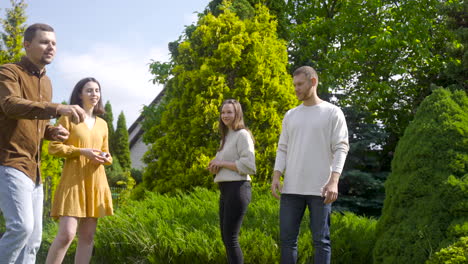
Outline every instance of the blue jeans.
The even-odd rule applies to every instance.
[[[6,223],[6,231],[0,240],[0,264],[11,264],[16,263],[27,264],[31,264],[35,263],[36,255],[40,247],[42,235],[43,188],[41,184],[36,184],[24,173],[16,169],[5,166],[0,166],[0,208]]]
[[[312,235],[314,250],[315,248],[314,261],[315,264],[329,264],[331,259],[330,224],[331,204],[324,204],[324,198],[319,196],[290,194],[282,194],[280,204],[280,230],[281,252],[281,264],[293,264],[297,262],[297,242],[301,223],[306,207],[308,207],[310,216],[310,227]]]
[[[244,263],[243,255],[238,238],[244,215],[246,214],[251,198],[251,185],[249,181],[233,181],[231,182],[221,182],[218,184],[220,189],[219,212],[221,233],[223,242],[225,246],[228,262],[230,264],[240,264]]]

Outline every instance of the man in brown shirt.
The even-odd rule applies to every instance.
[[[35,263],[35,258],[41,242],[42,228],[43,192],[40,171],[40,156],[42,139],[63,141],[68,138],[69,132],[61,126],[55,127],[49,124],[49,119],[55,118],[60,115],[68,115],[75,122],[83,122],[85,115],[84,110],[76,105],[66,105],[51,103],[52,95],[51,81],[45,74],[45,66],[53,61],[56,50],[56,40],[53,28],[44,24],[34,24],[26,29],[24,36],[24,46],[26,54],[19,63],[0,65],[0,208],[6,223],[6,231],[0,240],[0,264],[7,263]]]

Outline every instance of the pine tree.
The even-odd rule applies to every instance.
[[[126,122],[125,116],[122,111],[118,117],[117,126],[114,137],[115,141],[115,154],[114,154],[117,158],[123,170],[130,171],[131,167],[131,163],[129,145],[129,137]]]
[[[144,125],[146,142],[152,144],[150,149],[145,156],[145,162],[149,164],[144,174],[144,185],[147,189],[165,192],[181,189],[187,190],[195,186],[213,187],[213,177],[205,170],[209,160],[213,158],[219,145],[218,122],[220,105],[225,99],[232,98],[237,99],[243,107],[246,124],[251,130],[255,138],[257,173],[253,178],[255,182],[269,182],[272,172],[282,118],[286,111],[297,104],[292,86],[291,77],[287,71],[287,58],[286,43],[278,38],[276,31],[276,22],[265,6],[258,6],[252,18],[241,20],[229,7],[229,3],[225,2],[226,6],[218,16],[208,14],[200,19],[194,31],[189,33],[186,40],[177,45],[177,51],[172,53],[173,57],[172,79],[168,80],[165,87],[165,96],[160,105],[151,111],[146,109],[147,120]]]
[[[414,119],[407,128],[396,149],[394,158],[392,162],[392,172],[385,183],[386,195],[382,215],[377,224],[377,240],[374,250],[374,263],[392,264],[397,263],[423,263],[429,258],[431,254],[455,242],[461,238],[468,235],[468,143],[467,139],[468,131],[468,97],[466,93],[460,90],[452,93],[447,89],[437,89],[422,102]]]
[[[6,18],[4,19],[0,18],[0,22],[3,26],[4,32],[0,32],[0,64],[10,63],[14,62],[19,61],[23,54],[22,49],[23,45],[23,35],[25,30],[25,26],[26,18],[25,11],[27,4],[22,0],[17,1],[13,0],[10,0],[12,8],[6,8]]]

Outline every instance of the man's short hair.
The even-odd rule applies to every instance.
[[[50,26],[46,24],[40,23],[36,23],[32,25],[31,25],[25,30],[24,35],[24,41],[32,42],[32,41],[35,36],[36,32],[40,30],[41,31],[54,32],[54,29]]]
[[[308,80],[309,79],[316,78],[318,81],[318,77],[317,73],[314,68],[313,68],[309,66],[301,66],[294,71],[293,76],[296,76],[300,74],[304,74]]]

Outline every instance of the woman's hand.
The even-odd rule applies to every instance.
[[[101,150],[95,149],[86,148],[82,148],[81,150],[80,148],[80,153],[87,158],[93,163],[98,165],[106,163],[108,163],[111,161],[109,160],[110,156],[109,153],[102,152]]]
[[[208,168],[207,168],[210,173],[217,174],[222,167],[222,161],[218,160],[215,158],[209,162]]]

